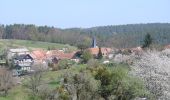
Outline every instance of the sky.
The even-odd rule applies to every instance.
[[[40,26],[45,25],[52,26],[60,28],[74,28],[72,27],[85,28],[98,26],[113,25],[131,24],[140,23],[170,23],[170,0],[0,0],[0,24],[34,24]]]

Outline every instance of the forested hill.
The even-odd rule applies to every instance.
[[[73,45],[77,45],[82,43],[83,42],[89,45],[90,45],[91,38],[92,36],[96,36],[98,44],[98,45],[102,46],[106,46],[122,48],[127,47],[133,47],[138,46],[142,44],[142,41],[146,33],[150,33],[154,41],[154,43],[165,44],[170,44],[170,23],[152,23],[148,24],[131,24],[125,25],[105,26],[89,28],[77,28],[63,29],[45,26],[26,25],[22,24],[6,25],[0,25],[0,38],[7,39],[23,39],[28,40],[43,41],[60,43]]]

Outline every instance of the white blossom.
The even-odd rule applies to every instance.
[[[151,92],[151,93],[155,94],[158,100],[168,100],[170,97],[170,58],[167,56],[170,54],[170,50],[168,50],[160,52],[156,51],[150,51],[144,52],[139,58],[141,59],[135,59],[133,64],[132,67],[131,65],[132,69],[131,73],[141,78],[146,82],[146,86]]]

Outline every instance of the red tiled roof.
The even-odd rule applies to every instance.
[[[97,55],[99,51],[99,50],[98,46],[97,48],[91,48],[87,49],[94,55]],[[113,50],[110,48],[103,48],[105,47],[101,48],[101,52],[105,54],[107,54],[111,52]]]
[[[45,59],[46,57],[46,52],[43,50],[34,50],[36,51],[32,51],[31,56],[35,59],[41,60],[39,59]]]
[[[48,51],[46,54],[47,57],[56,57],[60,59],[72,59],[74,56],[76,52],[66,53],[65,53],[62,51],[54,50],[50,50],[52,51]]]
[[[89,48],[88,50],[92,53],[90,54],[97,55],[99,51],[99,48]]]
[[[72,59],[75,55],[75,53],[73,52],[71,53],[64,53],[59,56],[60,59]]]

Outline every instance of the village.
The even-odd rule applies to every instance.
[[[17,87],[22,86],[26,89],[25,84],[31,84],[29,87],[34,95],[34,84],[36,88],[45,84],[40,81],[44,81],[46,85],[50,85],[52,81],[55,86],[54,90],[60,88],[56,86],[60,85],[63,89],[62,85],[68,85],[63,83],[64,77],[69,79],[72,72],[76,75],[76,73],[87,73],[89,70],[93,76],[93,71],[99,70],[99,73],[104,73],[104,68],[111,71],[110,73],[117,71],[118,76],[122,69],[124,70],[128,68],[129,73],[142,78],[147,79],[151,77],[156,77],[160,76],[161,81],[163,77],[167,77],[168,73],[164,71],[168,67],[164,66],[165,62],[169,64],[168,59],[170,59],[170,45],[167,45],[160,48],[142,48],[141,46],[133,48],[123,48],[123,49],[104,47],[97,46],[97,42],[94,36],[91,41],[91,46],[87,47],[89,48],[81,49],[69,50],[69,48],[46,49],[36,48],[32,49],[25,47],[9,48],[1,53],[0,66],[1,64],[0,72],[1,80],[2,84],[8,84],[5,87],[2,85],[0,93],[4,96],[4,94],[8,95],[8,91],[13,87]],[[153,80],[154,83],[149,83],[150,86],[155,85],[156,91],[160,88],[154,84],[158,84]],[[153,70],[151,68],[146,66],[154,66],[159,67]],[[41,73],[47,74],[46,79]],[[158,76],[150,76],[151,72],[153,75],[158,74]],[[37,97],[44,94],[36,94]],[[68,91],[66,86],[64,91]],[[158,62],[162,59],[162,63]],[[44,91],[38,89],[39,92]],[[57,93],[54,94],[53,97],[57,95]],[[143,96],[142,99],[147,100]],[[102,71],[100,71],[100,68],[103,68]],[[118,71],[116,68],[120,68]],[[153,74],[151,70],[155,72]],[[131,86],[134,87],[133,83]],[[109,70],[113,68],[114,70]],[[159,69],[163,69],[163,73],[162,70]],[[27,82],[25,83],[25,81],[29,81]],[[19,91],[23,91],[22,89]],[[50,93],[47,95],[51,95]],[[159,65],[161,66],[156,66]],[[147,69],[147,74],[146,72]],[[131,90],[126,90],[129,91]],[[48,98],[50,97],[45,97]]]
[[[19,76],[30,73],[34,72],[36,70],[36,66],[38,66],[45,70],[52,70],[52,67],[50,67],[58,64],[60,60],[69,60],[75,63],[81,63],[81,58],[79,54],[80,54],[81,50],[79,50],[68,52],[67,49],[69,48],[64,48],[51,50],[37,49],[29,51],[26,47],[24,48],[11,48],[6,51],[6,57],[2,55],[0,63],[3,69],[6,64],[11,71],[12,71],[14,77],[15,76]],[[112,61],[116,61],[116,59],[122,59],[123,56],[121,55],[131,55],[129,54],[136,55],[141,55],[143,51],[143,50],[141,47],[131,48],[120,49],[114,48],[103,47],[99,47],[98,48],[97,43],[95,38],[92,38],[91,45],[92,46],[86,49],[86,50],[90,52],[94,59],[98,59],[98,55],[100,51],[101,51],[103,59],[102,58],[102,62],[103,64],[107,63],[111,63]],[[121,62],[125,62],[129,64],[132,64],[132,61],[127,56],[127,58],[125,57],[124,61]],[[169,45],[168,45],[163,48],[165,49],[169,49],[170,47]]]

